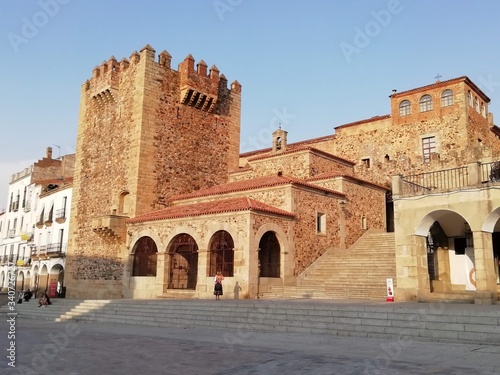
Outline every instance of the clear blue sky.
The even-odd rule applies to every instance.
[[[500,66],[499,62],[500,0],[444,0],[303,1],[293,0],[209,0],[155,1],[1,0],[0,5],[0,48],[1,54],[0,89],[0,208],[7,206],[8,177],[44,155],[47,146],[53,146],[55,157],[75,152],[80,86],[91,74],[92,68],[113,55],[119,60],[149,43],[158,53],[165,49],[172,55],[174,68],[190,53],[197,62],[202,59],[210,66],[215,64],[230,82],[236,79],[243,85],[241,130],[242,152],[270,146],[270,135],[280,121],[291,142],[331,134],[334,127],[346,123],[389,113],[389,96],[393,88],[401,91],[433,83],[437,74],[444,80],[467,75],[492,99],[489,110],[500,115]]]

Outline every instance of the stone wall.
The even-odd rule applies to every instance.
[[[170,56],[164,51],[155,62],[155,52],[149,45],[119,63],[113,58],[95,68],[91,79],[82,86],[74,180],[74,193],[70,231],[72,235],[68,250],[68,277],[67,284],[69,296],[78,296],[91,286],[82,280],[116,280],[109,285],[111,295],[121,296],[122,255],[126,240],[122,237],[104,238],[93,233],[92,218],[115,214],[125,214],[132,217],[164,207],[170,195],[188,192],[228,181],[228,170],[234,170],[238,166],[241,87],[236,81],[228,89],[226,78],[212,70],[209,76],[204,69],[192,70],[193,61],[187,57],[177,71],[170,68]],[[204,93],[214,96],[210,108],[204,105]],[[120,201],[127,194],[127,212],[119,212],[124,208]],[[185,87],[192,91],[192,100],[185,101]]]

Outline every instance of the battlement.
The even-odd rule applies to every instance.
[[[91,78],[85,82],[84,87],[85,91],[90,91],[91,98],[99,108],[109,103],[115,102],[118,95],[121,75],[140,64],[156,64],[162,68],[171,70],[171,64],[172,56],[165,50],[158,54],[156,62],[156,52],[150,45],[146,45],[140,52],[134,51],[128,59],[124,58],[119,62],[112,56],[93,69]],[[191,106],[204,111],[211,112],[218,101],[220,93],[228,90],[226,78],[214,64],[209,70],[207,65],[202,59],[197,63],[195,68],[195,60],[192,55],[188,55],[178,66],[179,79],[180,103],[186,105]],[[233,94],[241,95],[241,86],[238,81],[234,81],[231,85],[230,89]]]

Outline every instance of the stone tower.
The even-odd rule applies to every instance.
[[[238,169],[240,125],[241,85],[235,80],[229,88],[226,79],[214,65],[208,71],[206,63],[202,60],[196,64],[192,56],[188,55],[175,71],[171,66],[171,57],[165,50],[156,57],[154,48],[147,45],[142,50],[119,62],[113,57],[94,68],[91,79],[82,84],[70,230],[71,236],[67,253],[67,294],[71,297],[120,298],[122,289],[123,264],[122,260],[127,250],[125,219],[166,207],[169,196],[227,182],[229,172]]]

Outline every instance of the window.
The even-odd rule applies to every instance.
[[[431,154],[436,152],[436,144],[435,137],[427,137],[422,139],[423,160],[425,163],[430,162],[431,158]]]
[[[444,91],[443,92],[441,96],[441,103],[442,107],[450,106],[453,105],[453,94],[452,90],[448,89]]]
[[[478,100],[477,95],[474,99],[474,106],[477,113],[480,113],[479,101]]]
[[[370,168],[370,158],[365,158],[361,159],[362,166],[368,169]]]
[[[361,229],[366,230],[367,228],[367,220],[366,216],[362,216],[361,221]]]
[[[411,114],[411,102],[408,100],[404,100],[400,103],[399,108],[399,112],[400,116],[406,116]]]
[[[472,107],[473,106],[473,102],[472,97],[470,90],[469,90],[467,94],[468,100],[469,107],[470,106]]]
[[[420,112],[422,112],[429,111],[433,109],[432,97],[429,95],[424,95],[420,100]]]
[[[481,115],[486,118],[486,108],[483,102],[481,102]]]
[[[326,215],[327,214],[318,212],[317,214],[316,221],[316,228],[317,234],[325,234],[326,232]]]

